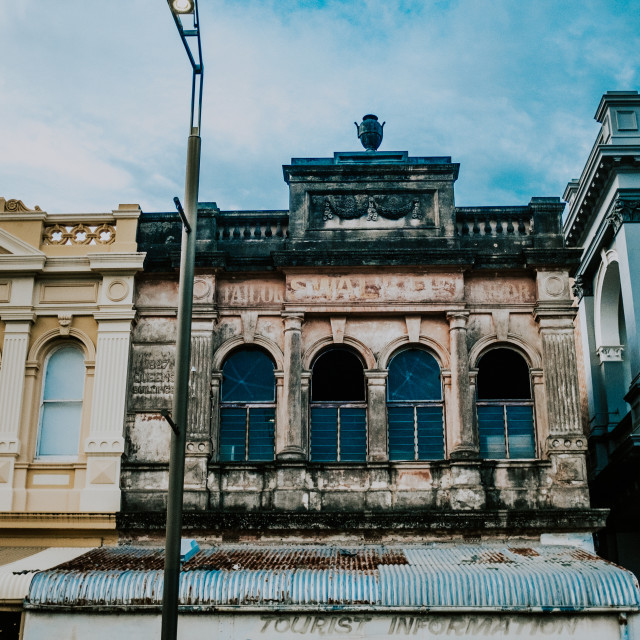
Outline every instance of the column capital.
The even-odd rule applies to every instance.
[[[35,314],[3,314],[0,318],[5,324],[4,334],[26,333],[29,333],[32,325],[35,320]]]
[[[285,327],[284,331],[300,331],[304,320],[304,313],[300,312],[295,312],[285,311],[281,313],[281,315],[285,322]]]
[[[450,329],[466,329],[467,322],[470,314],[469,311],[451,311],[447,312],[446,316],[449,321],[450,325]]]
[[[388,376],[388,371],[379,369],[364,369],[364,375],[369,385],[384,385]]]

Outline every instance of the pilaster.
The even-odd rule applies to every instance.
[[[185,470],[184,503],[185,509],[205,509],[208,501],[207,482],[207,465],[212,452],[211,433],[212,394],[210,381],[211,376],[213,345],[213,321],[204,319],[194,321],[192,329],[190,359],[189,398],[187,420],[187,440],[185,452]]]
[[[20,422],[24,392],[25,370],[31,324],[31,322],[22,320],[14,321],[5,320],[5,332],[2,353],[2,365],[0,369],[0,511],[10,511],[13,506],[13,481],[15,460],[20,452]]]
[[[121,458],[124,448],[124,422],[131,327],[131,321],[119,319],[99,320],[94,384],[91,411],[90,432],[85,444],[84,450],[87,457],[86,487],[81,491],[80,502],[80,511],[116,512],[120,507],[120,490],[119,485]]]
[[[282,430],[276,440],[282,446],[277,453],[277,458],[287,460],[301,460],[305,458],[305,451],[303,447],[302,394],[301,376],[302,372],[302,345],[301,332],[304,314],[296,312],[283,312],[282,316],[285,320],[284,337],[284,365],[283,402],[286,412],[282,426]]]
[[[450,324],[449,335],[450,335],[451,385],[448,427],[450,431],[449,438],[450,445],[449,454],[452,459],[462,459],[477,458],[479,454],[478,438],[475,432],[469,384],[469,365],[467,345],[467,324],[469,312],[463,311],[447,312],[447,318]]]
[[[368,419],[368,461],[384,461],[388,459],[387,446],[387,435],[388,431],[386,401],[386,382],[389,372],[385,370],[364,370],[367,385]]]

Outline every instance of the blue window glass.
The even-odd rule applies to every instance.
[[[440,378],[440,368],[435,358],[427,352],[419,349],[408,349],[395,355],[389,364],[388,383],[388,400],[392,402],[399,401],[442,400],[442,390]]]
[[[316,360],[312,368],[311,390],[312,400],[310,410],[310,438],[311,460],[321,462],[334,462],[339,461],[362,462],[367,460],[367,429],[364,373],[362,364],[357,356],[349,350],[341,348],[333,348],[322,353]]]
[[[45,368],[38,440],[36,456],[40,458],[50,456],[60,456],[64,457],[77,455],[80,435],[85,372],[84,357],[79,348],[67,346],[54,351],[47,360]]]
[[[273,362],[265,353],[257,349],[243,349],[232,354],[224,363],[221,390],[219,450],[221,461],[268,461],[274,459],[275,421],[275,379]]]
[[[275,389],[274,366],[270,358],[262,351],[251,349],[244,349],[234,353],[225,361],[222,371],[223,375],[221,393],[221,402],[272,402],[275,398]]]
[[[387,386],[388,436],[389,460],[435,460],[444,458],[444,428],[440,368],[434,357],[426,351],[418,349],[407,349],[394,356],[389,365]]]
[[[488,459],[519,459],[534,458],[536,454],[534,418],[530,387],[528,366],[522,357],[512,349],[504,348],[497,348],[490,351],[481,358],[478,369],[477,415],[480,446],[480,457]]]

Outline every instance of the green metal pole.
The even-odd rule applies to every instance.
[[[162,615],[162,640],[175,640],[177,636],[180,559],[185,456],[189,386],[193,284],[195,260],[200,158],[201,141],[198,127],[193,127],[188,142],[185,188],[185,214],[191,228],[190,234],[183,226],[181,249],[174,392],[172,411],[172,418],[177,427],[177,434],[172,431],[169,470],[169,480],[167,510],[165,564]]]

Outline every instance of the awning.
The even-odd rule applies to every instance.
[[[184,610],[337,610],[397,611],[405,609],[431,611],[587,611],[639,610],[640,592],[634,574],[578,548],[514,543],[510,545],[436,543],[417,546],[293,546],[223,545],[200,551],[184,565],[180,579],[180,603]],[[163,550],[157,548],[103,547],[34,577],[27,600],[29,608],[117,609],[158,607],[162,600],[163,574]]]
[[[90,551],[92,548],[70,548],[54,547],[50,548],[36,547],[0,547],[0,603],[5,603],[9,601],[21,601],[27,595],[32,579],[37,572],[46,570],[71,560]]]

